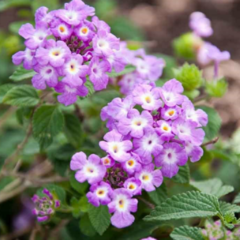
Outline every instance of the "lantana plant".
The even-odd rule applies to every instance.
[[[216,111],[208,105],[211,97],[222,97],[227,89],[227,82],[219,74],[220,62],[230,59],[230,54],[203,40],[213,34],[210,20],[202,13],[196,11],[190,15],[189,25],[192,31],[174,40],[173,44],[177,57],[172,57],[161,54],[150,54],[143,48],[131,49],[128,41],[124,41],[112,34],[112,29],[107,23],[96,16],[94,7],[89,6],[80,0],[72,0],[61,9],[49,10],[44,5],[36,10],[34,24],[26,23],[20,27],[19,34],[24,40],[25,49],[13,54],[12,60],[15,65],[19,65],[10,78],[13,82],[0,86],[0,102],[10,106],[3,118],[4,123],[15,112],[14,118],[26,133],[21,141],[21,135],[16,148],[1,161],[0,184],[0,209],[13,198],[25,195],[30,204],[24,206],[24,216],[29,215],[22,226],[33,230],[26,232],[33,240],[36,235],[41,239],[119,239],[144,240],[165,239],[222,240],[239,239],[239,195],[232,201],[228,194],[234,192],[234,188],[218,178],[205,179],[202,173],[203,165],[214,157],[214,144],[218,141],[221,119]],[[213,77],[209,81],[204,78],[204,67],[208,64],[213,67]],[[179,67],[176,60],[178,57],[196,60],[196,64],[185,63]],[[10,226],[8,232],[15,231]]]

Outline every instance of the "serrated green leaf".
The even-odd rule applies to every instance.
[[[27,70],[24,68],[22,67],[24,66],[19,66],[9,78],[12,80],[17,82],[20,81],[31,78],[36,74],[36,72],[32,70]]]
[[[40,99],[39,98],[38,94],[35,89],[31,86],[27,85],[20,85],[22,86],[17,86],[9,90],[4,97],[2,102],[11,105],[24,107],[28,106],[26,107],[36,106],[39,102]]]
[[[71,171],[70,174],[70,181],[71,187],[81,194],[85,194],[88,187],[89,186],[87,182],[82,183],[78,182],[75,178],[75,172]]]
[[[239,213],[240,211],[240,206],[236,205],[237,204],[232,204],[222,201],[218,202],[220,203],[220,208],[223,215],[227,214],[228,212]]]
[[[5,85],[1,85],[0,88],[0,103],[2,103],[4,97],[7,93],[9,91],[14,87],[16,86],[12,84],[3,84]]]
[[[205,106],[198,106],[197,109],[201,109],[207,113],[208,117],[208,123],[206,127],[203,127],[203,129],[205,132],[205,140],[208,141],[212,140],[214,138],[218,135],[221,125],[221,119],[218,113],[212,108]]]
[[[39,108],[38,108],[33,117],[33,134],[35,138],[39,143],[40,144],[40,148],[43,149],[47,148],[52,143],[53,139],[53,137],[57,135],[62,129],[64,124],[64,120],[62,112],[60,111],[56,105],[46,105]]]
[[[200,71],[196,65],[192,64],[185,63],[183,66],[178,69],[174,69],[174,75],[177,80],[181,82],[183,86],[186,91],[192,91],[199,87],[202,84],[203,80],[202,75],[202,71]]]
[[[124,70],[120,72],[115,72],[114,69],[111,73],[107,73],[109,77],[116,77],[124,75],[132,72],[136,70],[136,67],[132,65],[127,65]]]
[[[227,185],[223,185],[222,181],[220,179],[216,178],[213,178],[215,179],[211,179],[202,181],[191,181],[191,185],[200,191],[204,193],[205,193],[209,194],[214,195],[219,198],[235,190],[234,189],[232,186]]]
[[[224,78],[223,78],[216,81],[206,82],[206,91],[210,96],[220,98],[226,93],[228,86],[228,84]]]
[[[170,235],[172,239],[177,240],[204,240],[204,239],[201,233],[201,228],[186,226],[180,226],[182,227],[175,228],[171,234]]]
[[[82,138],[82,131],[80,121],[75,115],[71,114],[64,114],[65,124],[64,128],[64,132],[70,143],[77,148],[80,147]]]
[[[239,203],[240,203],[240,193],[238,193],[235,197],[233,203],[236,203],[234,204]]]
[[[84,214],[82,218],[81,216],[80,223],[80,229],[83,234],[87,236],[92,237],[97,234],[96,233],[96,232],[89,218],[88,214],[85,214],[85,216]]]
[[[180,165],[179,170],[178,174],[173,177],[172,180],[175,182],[184,184],[185,183],[189,183],[190,177],[190,172],[188,164],[187,164],[183,166],[181,166]]]
[[[72,211],[73,217],[77,218],[81,215],[80,202],[77,198],[73,197],[72,196],[70,203],[73,210]]]
[[[218,199],[214,196],[195,191],[189,191],[189,192],[178,194],[168,199],[160,205],[155,208],[151,213],[151,214],[145,217],[144,220],[149,221],[158,221],[176,219],[190,218],[195,217],[209,217],[214,216],[218,214],[220,209]]]
[[[148,192],[148,194],[151,200],[157,205],[159,205],[166,200],[168,196],[167,195],[167,189],[165,184],[164,183],[154,191],[150,192]]]
[[[91,205],[91,207],[88,212],[90,220],[93,226],[97,232],[101,235],[105,232],[110,225],[110,218],[111,216],[108,210],[108,207],[104,205],[101,205],[98,207],[97,208]]]

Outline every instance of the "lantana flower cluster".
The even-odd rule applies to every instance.
[[[54,196],[48,189],[44,188],[42,192],[44,195],[44,197],[41,197],[36,194],[32,197],[32,200],[35,205],[35,207],[33,210],[33,214],[37,216],[37,220],[40,222],[43,222],[48,221],[55,212],[56,209],[60,207],[60,200],[56,199]]]
[[[219,63],[222,61],[229,60],[230,58],[230,53],[227,51],[220,51],[217,47],[210,43],[203,40],[202,37],[209,37],[213,34],[213,30],[211,24],[211,22],[203,13],[199,12],[195,12],[190,15],[190,18],[189,25],[193,32],[195,41],[195,48],[198,62],[203,65],[206,65],[210,63],[210,62],[214,62],[215,67],[214,72],[214,77],[217,78],[218,76],[218,71]]]
[[[154,85],[155,82],[161,77],[165,63],[163,59],[152,55],[148,55],[146,54],[144,49],[139,49],[135,51],[134,50],[130,50],[127,48],[127,44],[125,42],[121,42],[121,47],[119,53],[120,57],[124,59],[127,64],[132,65],[136,67],[135,71],[132,72],[124,75],[119,82],[120,90],[124,95],[126,95],[130,94],[135,87],[139,84],[150,84]]]
[[[72,158],[70,165],[71,170],[77,171],[75,177],[77,181],[82,182],[87,181],[91,186],[87,196],[90,203],[97,207],[101,204],[108,205],[109,210],[113,215],[110,222],[115,226],[119,228],[127,227],[133,223],[134,217],[130,212],[136,212],[138,201],[134,196],[141,195],[143,190],[149,192],[153,191],[161,185],[163,181],[163,177],[171,178],[177,174],[180,166],[186,165],[189,157],[191,162],[195,162],[199,160],[203,154],[201,146],[205,134],[201,127],[206,125],[208,121],[208,117],[206,113],[200,109],[195,110],[193,105],[187,97],[183,95],[183,88],[181,83],[174,79],[164,83],[163,87],[156,87],[146,84],[140,84],[129,95],[122,99],[118,98],[113,99],[107,106],[102,109],[101,116],[103,121],[107,120],[107,126],[109,130],[105,135],[99,144],[102,150],[106,151],[106,156],[102,158],[94,154],[91,155],[87,158],[86,154],[82,152],[76,153]]]
[[[77,96],[87,96],[88,90],[84,84],[87,78],[92,82],[95,90],[98,91],[103,89],[107,86],[109,79],[107,72],[111,72],[113,69],[117,72],[122,71],[126,64],[125,59],[118,54],[120,47],[120,40],[111,33],[108,24],[98,19],[95,15],[95,9],[85,4],[80,0],[74,0],[65,4],[63,9],[56,10],[49,12],[46,7],[41,7],[36,11],[35,18],[35,28],[29,23],[25,24],[20,28],[19,33],[25,40],[26,49],[13,55],[13,63],[17,65],[23,63],[23,67],[28,70],[32,69],[37,73],[32,79],[32,83],[35,88],[43,90],[48,86],[55,89],[56,92],[61,93],[58,97],[58,101],[66,105],[72,104],[77,101]]]
[[[202,230],[202,233],[204,237],[204,239],[209,240],[225,240],[223,239],[232,240],[238,240],[240,237],[240,228],[237,228],[232,231],[225,229],[220,220],[213,222],[211,222],[207,220],[205,223],[205,229]]]

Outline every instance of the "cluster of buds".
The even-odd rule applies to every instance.
[[[182,95],[183,89],[181,83],[174,79],[165,83],[163,87],[155,87],[145,84],[138,85],[129,95],[124,98],[115,98],[102,109],[101,116],[103,121],[107,120],[107,125],[109,132],[105,134],[104,141],[99,142],[100,148],[108,154],[102,158],[94,154],[91,155],[87,158],[86,154],[82,152],[76,153],[72,158],[70,165],[71,170],[76,171],[75,177],[77,181],[82,182],[87,181],[91,184],[90,191],[87,195],[89,202],[97,207],[101,204],[108,205],[110,212],[114,214],[111,218],[112,224],[119,228],[127,227],[133,223],[135,217],[129,212],[136,212],[138,201],[134,196],[142,194],[142,190],[149,192],[153,191],[161,185],[163,181],[163,177],[171,178],[177,174],[180,166],[186,165],[189,157],[191,162],[195,162],[199,160],[203,154],[201,146],[205,134],[201,127],[206,125],[208,121],[207,113],[199,109],[195,110],[191,102],[186,96]]]
[[[25,24],[20,28],[19,33],[25,40],[26,49],[13,55],[13,63],[17,65],[23,63],[23,67],[28,70],[33,69],[36,73],[32,79],[33,86],[37,89],[43,90],[48,86],[54,88],[59,94],[58,101],[66,105],[70,105],[77,101],[78,96],[85,96],[89,93],[85,84],[87,77],[92,82],[95,90],[98,91],[104,89],[108,85],[109,79],[107,72],[111,72],[114,69],[117,73],[125,69],[126,61],[122,56],[119,39],[114,36],[110,31],[110,27],[105,22],[98,19],[98,17],[94,16],[95,12],[94,8],[84,4],[81,0],[73,0],[69,3],[66,3],[63,9],[56,10],[49,12],[46,7],[41,7],[36,11],[35,18],[36,27],[35,28],[29,23]]]
[[[205,239],[208,240],[238,240],[240,237],[240,229],[238,228],[237,228],[233,231],[227,230],[222,224],[220,220],[219,220],[212,223],[208,221],[205,222],[205,229],[202,230],[202,233]]]
[[[35,208],[33,210],[33,214],[37,216],[37,220],[40,222],[44,222],[49,220],[54,213],[56,209],[60,207],[60,202],[59,200],[54,198],[54,197],[50,191],[45,188],[42,192],[45,196],[43,197],[39,197],[39,196],[35,194],[32,198],[33,203],[35,204]]]

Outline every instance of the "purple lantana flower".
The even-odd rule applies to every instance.
[[[66,82],[62,81],[56,85],[55,90],[57,92],[62,94],[57,97],[58,101],[66,106],[70,105],[76,102],[77,100],[77,96],[83,97],[87,95],[88,94],[88,90],[84,85],[76,87],[72,86]]]
[[[63,79],[64,82],[66,82],[72,86],[76,86],[74,87],[80,86],[83,84],[83,80],[81,79],[85,79],[85,78],[88,73],[88,66],[86,65],[82,65],[83,61],[83,59],[81,55],[76,55],[78,54],[74,53],[66,60],[66,62],[63,67],[63,71],[65,76]]]
[[[95,90],[99,91],[100,90],[105,89],[108,83],[109,78],[107,74],[108,71],[110,71],[110,64],[106,61],[105,60],[99,61],[101,60],[97,57],[93,57],[91,61],[89,66],[90,76],[89,75],[90,80],[93,84]]]
[[[185,142],[185,150],[191,162],[195,162],[199,160],[200,160],[200,159],[203,155],[203,149],[200,147],[195,145],[190,142]]]
[[[46,85],[48,85],[50,87],[54,87],[58,84],[58,80],[59,74],[56,68],[54,68],[50,65],[40,66],[42,65],[36,65],[34,68],[34,69],[37,73],[37,74],[33,76],[32,81],[33,86],[37,89],[43,90],[46,89]]]
[[[200,128],[196,128],[198,124],[197,123],[190,120],[184,120],[183,118],[179,118],[173,122],[173,132],[177,135],[179,139],[184,141],[188,141],[198,146],[202,144],[205,134],[205,132]]]
[[[76,180],[80,182],[83,182],[87,180],[90,184],[96,183],[102,180],[105,175],[106,171],[106,167],[102,165],[100,165],[101,161],[101,160],[97,155],[93,154],[88,157],[88,160],[86,154],[82,152],[79,152],[74,155],[71,160],[70,165],[71,170],[77,171],[75,175]]]
[[[154,191],[156,187],[158,187],[162,184],[163,180],[163,177],[161,171],[158,169],[154,170],[154,164],[150,163],[150,164],[143,166],[142,170],[138,172],[135,174],[135,178],[139,179],[141,182],[141,187],[148,192]]]
[[[147,111],[144,111],[140,114],[138,110],[134,109],[133,109],[131,110],[130,110],[126,118],[121,119],[117,127],[119,132],[124,135],[130,134],[130,136],[137,138],[141,138],[143,135],[143,130],[147,127],[151,127],[153,123],[153,118],[151,114]]]
[[[114,213],[112,217],[111,218],[111,224],[118,228],[123,228],[129,226],[133,223],[135,219],[133,215],[129,212],[136,212],[137,210],[138,199],[131,199],[131,195],[127,189],[121,188],[114,190],[114,191],[112,195],[112,202],[108,204],[109,210],[110,213]]]
[[[142,138],[138,139],[135,138],[133,141],[134,148],[135,148],[134,152],[140,156],[142,165],[143,164],[150,164],[148,163],[152,162],[152,155],[157,156],[161,151],[163,147],[162,146],[162,141],[156,132],[154,128],[149,127],[144,130],[144,134]]]
[[[178,144],[173,142],[171,143],[167,143],[163,145],[163,150],[155,159],[155,163],[157,167],[162,167],[161,170],[163,176],[171,178],[177,174],[179,169],[178,165],[179,166],[181,166],[185,165],[188,159],[185,149]]]
[[[57,42],[52,39],[51,39],[46,42],[46,48],[39,48],[36,52],[36,58],[38,62],[42,65],[45,65],[49,63],[54,67],[62,67],[65,62],[67,57],[69,57],[71,53],[65,42],[61,41],[57,41]]]
[[[170,141],[173,137],[174,139],[174,134],[172,132],[171,122],[163,121],[165,120],[161,120],[157,122],[157,123],[159,127],[157,128],[156,129],[157,133],[159,134],[162,141]]]
[[[115,163],[114,159],[110,156],[108,155],[105,157],[101,158],[101,161],[103,165],[107,168],[113,167]]]
[[[93,46],[95,53],[99,56],[108,56],[114,53],[113,49],[118,50],[120,47],[120,42],[118,38],[117,38],[112,34],[102,29],[100,29],[97,34],[93,39]]]
[[[206,17],[203,13],[199,12],[195,12],[190,15],[190,24],[189,22],[190,27],[194,32],[194,33],[200,37],[208,37],[212,35],[213,33],[213,29],[212,29],[210,20],[207,18]]]
[[[140,180],[135,178],[136,177],[131,177],[133,178],[128,178],[124,183],[124,188],[125,188],[130,192],[131,196],[138,195],[142,194],[141,193],[142,188],[141,187],[141,182]]]
[[[144,84],[137,86],[133,91],[132,93],[134,102],[137,104],[141,105],[143,109],[150,110],[156,110],[162,107],[162,102],[160,99],[160,93],[159,89],[155,88],[152,87],[152,86]]]
[[[78,36],[78,38],[85,42],[92,40],[93,37],[95,36],[94,27],[93,23],[90,22],[86,20],[85,21],[81,23],[74,29],[74,33]]]
[[[19,35],[26,39],[25,44],[27,48],[31,49],[35,49],[41,46],[43,46],[48,35],[50,35],[50,31],[45,25],[41,24],[37,25],[35,30],[31,23],[27,23],[27,24],[22,25],[20,29],[19,30]]]
[[[91,185],[90,190],[87,194],[88,201],[96,207],[98,207],[101,205],[99,204],[106,205],[111,202],[111,198],[110,197],[112,193],[112,189],[109,184],[104,182],[99,182],[101,183],[98,183]]]
[[[84,4],[84,2],[80,0],[73,0],[69,3],[65,3],[64,8],[66,9],[62,10],[58,10],[55,15],[63,21],[70,25],[75,26],[79,25],[81,21],[82,21],[88,17],[86,16],[93,16],[95,11],[95,9]]]
[[[115,130],[112,130],[112,131],[105,134],[104,139],[106,141],[101,141],[99,144],[102,149],[109,153],[110,156],[115,160],[119,162],[124,162],[130,159],[131,155],[127,152],[130,151],[132,148],[132,142],[128,140],[123,140],[123,136]]]
[[[165,120],[176,120],[174,119],[178,118],[179,114],[181,114],[181,110],[182,110],[179,106],[171,107],[164,106],[161,110],[161,117]]]
[[[185,115],[186,120],[190,120],[197,123],[197,127],[204,126],[206,126],[208,122],[208,116],[203,110],[199,109],[195,110],[194,106],[190,100],[186,98],[183,103],[182,105],[183,111],[184,117]]]
[[[148,79],[150,82],[154,82],[162,75],[163,67],[165,66],[165,62],[160,58],[158,58],[154,56],[145,56],[144,59],[140,58],[136,58],[134,65],[137,67],[137,71],[140,77],[144,79]]]
[[[39,196],[35,194],[32,198],[33,203],[35,204],[35,208],[33,210],[33,214],[37,216],[37,220],[40,222],[44,222],[49,220],[52,214],[53,215],[55,211],[55,209],[56,209],[60,207],[60,201],[53,196],[51,192],[47,189],[46,188],[41,192],[46,196],[44,197],[39,197]]]
[[[27,48],[26,47],[25,51],[20,51],[16,53],[12,56],[12,60],[15,65],[21,65],[19,64],[23,63],[23,67],[28,70],[31,70],[36,63],[34,56],[35,55],[35,51]]]
[[[131,155],[130,159],[122,163],[122,166],[125,171],[130,175],[134,174],[136,171],[140,171],[141,167],[140,161],[140,157],[136,154],[135,153],[131,153]]]
[[[165,83],[161,89],[161,96],[165,104],[169,107],[174,107],[174,106],[182,104],[183,98],[184,97],[180,94],[183,92],[183,88],[181,83],[175,79],[172,79]]]
[[[59,20],[60,19],[56,19],[51,25],[51,30],[54,36],[61,39],[61,40],[65,40],[69,38],[72,34],[73,32],[73,28],[72,30],[71,26],[64,22]]]

